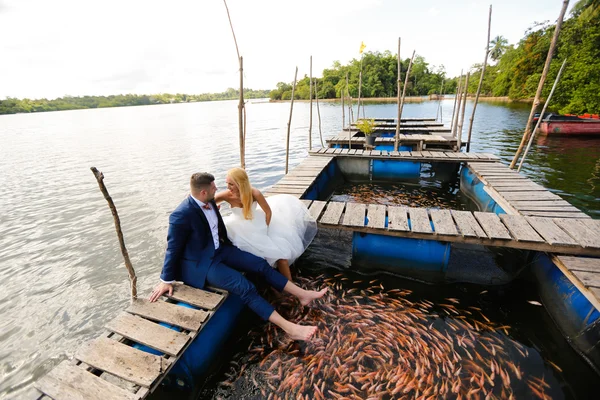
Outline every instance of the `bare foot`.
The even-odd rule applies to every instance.
[[[306,341],[310,341],[310,340],[317,330],[317,326],[306,326],[296,324],[287,332],[291,339],[295,340]]]
[[[305,306],[309,304],[312,301],[319,298],[323,297],[326,293],[328,289],[326,288],[325,288],[321,290],[317,292],[318,291],[305,291],[302,295],[298,297],[300,301],[301,305]]]

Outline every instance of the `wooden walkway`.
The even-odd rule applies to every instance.
[[[406,145],[415,146],[417,150],[423,150],[430,146],[442,147],[448,149],[455,149],[457,146],[457,139],[450,136],[446,136],[434,134],[399,134],[399,145]],[[348,134],[342,133],[339,135],[326,140],[327,144],[331,147],[334,145],[348,145],[350,142],[352,147],[361,148],[365,146],[365,142],[366,140],[364,136],[357,136],[355,131],[349,139]],[[375,145],[394,145],[395,139],[394,137],[386,138],[379,137],[375,139]]]
[[[299,198],[304,194],[313,183],[317,177],[328,165],[333,160],[333,156],[324,155],[321,157],[307,157],[298,165],[273,186],[265,192],[265,196],[280,194],[289,194]]]
[[[338,156],[345,157],[350,157],[399,160],[439,162],[467,162],[476,160],[479,162],[491,162],[496,163],[500,158],[490,153],[471,153],[444,151],[398,151],[374,150],[331,148],[319,148],[321,149],[309,151],[309,155],[314,156],[334,157]]]
[[[421,133],[425,134],[430,133],[450,133],[452,129],[438,126],[430,126],[419,124],[420,125],[414,124],[401,124],[400,129],[400,133],[412,132],[413,133]],[[396,128],[396,124],[377,124],[374,128],[374,132],[393,132]],[[349,131],[358,133],[359,129],[355,127],[343,128],[344,133]]]
[[[310,212],[317,220],[319,226],[323,227],[392,236],[501,247],[574,255],[600,256],[600,222],[589,218],[575,219],[550,218],[481,212],[474,212],[443,209],[433,209],[353,203],[314,201],[305,200]]]
[[[407,121],[401,123],[401,127],[443,127],[445,124],[437,122],[415,121]],[[385,127],[389,129],[390,127],[395,129],[396,125],[396,121],[377,121],[376,119],[375,124],[376,127]],[[351,123],[349,127],[356,127],[356,123]],[[450,129],[447,130],[450,131]]]
[[[154,303],[140,299],[133,302],[127,309],[106,325],[106,332],[99,337],[82,345],[77,351],[72,361],[63,361],[45,376],[34,383],[36,390],[30,398],[40,399],[51,398],[56,400],[89,399],[96,400],[143,399],[153,392],[183,353],[196,337],[227,297],[227,291],[216,289],[200,290],[181,284],[175,284],[173,295],[170,299],[191,305],[196,308],[188,308],[160,300]],[[144,345],[163,353],[161,357],[134,348],[134,344]],[[178,327],[178,332],[159,324],[164,323]]]

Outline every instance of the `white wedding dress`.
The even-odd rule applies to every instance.
[[[232,207],[232,213],[223,218],[230,239],[235,246],[241,249],[264,259],[273,267],[277,259],[287,259],[291,265],[300,256],[311,243],[317,232],[317,225],[315,220],[309,213],[305,205],[293,196],[284,194],[267,197],[267,201],[272,212],[272,216],[269,226],[266,225],[266,217],[265,213],[255,200],[252,205],[252,219],[248,220],[244,218],[242,208]]]

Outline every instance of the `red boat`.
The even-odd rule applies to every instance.
[[[600,135],[600,118],[596,115],[585,114],[582,116],[549,114],[544,116],[540,124],[539,129],[540,133],[548,135],[550,134],[579,135]]]

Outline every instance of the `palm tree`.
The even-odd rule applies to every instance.
[[[586,22],[599,15],[600,13],[600,0],[578,0],[573,7],[571,13],[576,16],[581,20]]]
[[[496,61],[503,55],[506,50],[508,46],[508,40],[502,36],[496,36],[490,43],[490,47],[489,54],[492,60]]]

